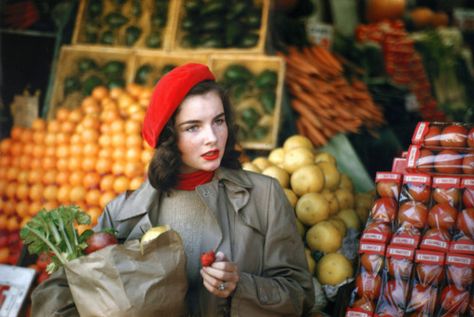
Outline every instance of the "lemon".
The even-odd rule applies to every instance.
[[[148,230],[142,237],[140,241],[140,249],[142,254],[144,254],[144,245],[145,245],[158,237],[163,233],[171,229],[169,225],[162,225],[164,226],[160,226],[154,227]]]

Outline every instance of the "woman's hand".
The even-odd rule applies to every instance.
[[[236,289],[239,278],[239,274],[238,269],[236,264],[228,261],[228,260],[222,252],[217,252],[215,261],[212,265],[207,267],[203,267],[200,272],[203,279],[204,285],[208,291],[216,296],[223,298],[227,298]]]

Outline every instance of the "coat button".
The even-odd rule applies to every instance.
[[[203,193],[203,194],[206,198],[209,194],[209,192],[206,188]]]

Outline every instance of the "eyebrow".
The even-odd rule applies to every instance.
[[[188,120],[190,121],[186,121],[181,123],[177,125],[178,127],[181,126],[189,124],[195,124],[201,122],[200,120]],[[212,119],[213,120],[220,119],[221,117],[225,117],[225,113],[223,112],[219,114]]]

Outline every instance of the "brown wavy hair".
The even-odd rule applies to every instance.
[[[155,148],[154,154],[149,164],[148,173],[148,179],[151,185],[156,189],[165,192],[167,192],[177,184],[179,171],[182,164],[181,155],[177,145],[177,132],[175,128],[175,120],[176,116],[179,111],[179,106],[165,126],[158,138],[157,144]],[[221,166],[233,169],[237,169],[241,168],[241,164],[239,160],[240,152],[235,148],[236,142],[236,127],[230,101],[227,92],[218,84],[214,81],[203,81],[194,86],[188,93],[185,98],[194,95],[202,95],[212,91],[216,91],[222,100],[226,122],[228,129],[228,137],[223,157],[221,162]]]

